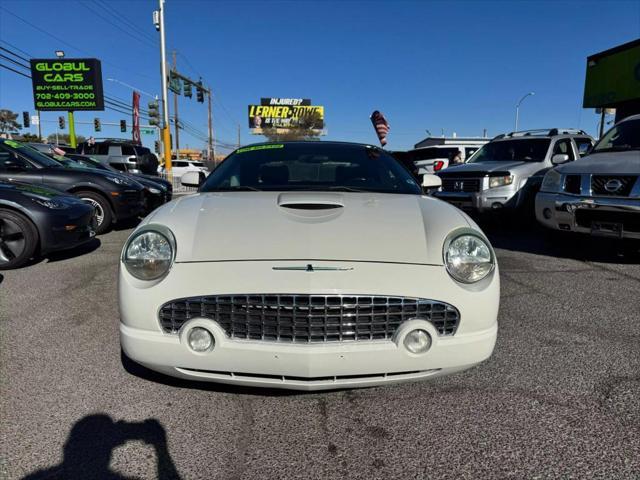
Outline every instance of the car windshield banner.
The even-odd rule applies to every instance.
[[[43,111],[75,111],[86,110],[93,111],[104,110],[103,88],[102,81],[101,64],[98,59],[31,59],[31,71],[35,110]]]

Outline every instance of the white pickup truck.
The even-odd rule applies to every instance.
[[[570,231],[610,237],[640,239],[640,115],[634,115],[623,120],[610,129],[593,148],[589,155],[576,161],[561,165],[548,171],[542,183],[541,190],[536,197],[535,207],[537,220],[548,228],[564,231]]]

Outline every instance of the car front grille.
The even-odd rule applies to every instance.
[[[592,194],[596,195],[619,196],[629,196],[636,180],[637,176],[622,175],[616,176],[593,175],[591,180]],[[613,187],[617,184],[620,188],[614,189]]]
[[[420,298],[381,296],[362,296],[274,294],[239,294],[202,296],[178,299],[164,304],[159,310],[159,319],[162,329],[168,333],[177,333],[184,323],[191,318],[208,318],[217,322],[230,338],[235,339],[293,342],[337,342],[341,341],[390,339],[401,324],[407,320],[417,318],[429,321],[441,336],[455,335],[460,319],[460,313],[456,308],[446,303]]]
[[[481,179],[477,178],[442,178],[442,190],[446,192],[480,192]]]
[[[576,195],[581,193],[581,175],[567,175],[565,179],[564,186],[564,191],[571,194],[576,194]]]

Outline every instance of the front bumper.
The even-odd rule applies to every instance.
[[[592,197],[555,193],[539,192],[536,197],[535,206],[536,218],[543,225],[551,229],[575,232],[607,237],[640,239],[640,198],[614,198]]]
[[[505,209],[514,209],[520,207],[520,198],[519,191],[508,187],[500,187],[477,192],[461,192],[439,191],[434,193],[434,196],[453,205],[462,210],[483,213],[491,211],[499,211]]]
[[[41,230],[41,253],[47,253],[53,251],[70,249],[87,242],[92,239],[95,235],[96,224],[93,207],[86,205],[82,205],[82,207],[75,207],[69,211],[47,212],[46,221]]]
[[[484,361],[491,355],[496,341],[499,298],[499,274],[497,268],[481,285],[463,286],[452,280],[442,266],[406,265],[313,261],[314,265],[329,265],[354,269],[334,272],[274,271],[272,266],[299,265],[300,261],[253,261],[245,262],[176,263],[163,281],[147,287],[129,275],[125,268],[120,268],[119,291],[121,319],[120,333],[123,350],[129,358],[151,369],[171,376],[195,380],[277,388],[316,390],[349,387],[360,387],[428,378],[463,370]],[[460,324],[454,336],[439,336],[433,325],[425,320],[415,319],[404,321],[391,340],[351,341],[303,344],[284,342],[230,339],[215,321],[204,318],[193,318],[185,323],[178,334],[163,333],[157,314],[164,302],[193,295],[274,292],[290,293],[391,295],[428,298],[452,304],[460,311]],[[186,342],[186,334],[193,326],[201,326],[209,330],[215,338],[215,349],[206,353],[192,352]],[[432,346],[425,354],[412,355],[403,346],[404,335],[415,328],[427,329],[432,339]]]
[[[127,189],[117,192],[119,195],[112,196],[114,211],[116,218],[120,220],[136,216],[144,213],[145,204],[144,199],[144,190]]]

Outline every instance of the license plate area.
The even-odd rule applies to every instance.
[[[591,222],[591,234],[595,236],[601,236],[618,238],[622,238],[624,230],[622,223],[610,222],[596,221]]]

